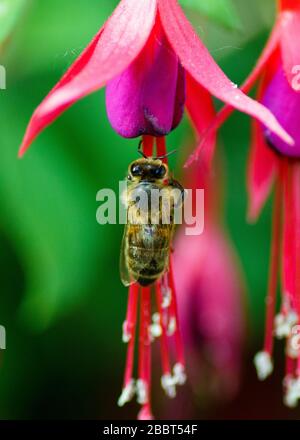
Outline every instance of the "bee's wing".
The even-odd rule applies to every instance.
[[[132,278],[132,277],[129,272],[127,262],[126,253],[127,233],[128,225],[126,225],[125,228],[121,247],[120,258],[120,276],[123,284],[127,287],[135,283],[137,281]]]

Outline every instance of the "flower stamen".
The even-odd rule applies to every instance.
[[[259,380],[263,381],[264,380],[272,374],[273,370],[273,362],[270,353],[269,353],[265,351],[261,351],[256,354],[254,358],[254,362]]]
[[[124,381],[124,385],[123,390],[118,402],[119,406],[122,406],[133,398],[135,391],[135,386],[133,378],[134,355],[135,335],[136,329],[137,311],[139,288],[137,284],[135,284],[129,287],[129,296],[127,314],[126,320],[123,326],[123,341],[128,342],[126,364],[125,368]]]
[[[160,349],[162,369],[161,385],[168,397],[172,398],[176,396],[176,386],[185,384],[186,378],[183,345],[179,326],[175,286],[172,269],[172,262],[170,258],[169,269],[153,286],[143,287],[137,283],[130,286],[129,291],[128,307],[126,319],[123,325],[123,341],[128,343],[124,387],[118,405],[123,405],[130,400],[136,394],[137,402],[142,406],[137,418],[144,421],[153,419],[151,408],[151,345],[156,339],[160,339]],[[140,295],[140,312],[138,354],[138,378],[135,382],[132,377],[134,362],[134,352],[138,299]],[[148,157],[153,156],[153,138],[144,135],[142,144],[144,154]],[[167,162],[165,138],[156,139],[157,149],[156,154]],[[175,340],[175,363],[172,371],[171,364],[170,338]],[[152,310],[151,291],[155,292],[156,310]]]
[[[175,284],[174,279],[173,272],[172,257],[170,257],[170,268],[168,274],[168,280],[172,293],[172,300],[171,304],[170,309],[171,316],[174,316],[176,324],[176,328],[174,333],[176,353],[176,362],[184,367],[185,367],[185,362],[184,351],[183,347],[181,330],[179,324],[179,320],[177,304]]]

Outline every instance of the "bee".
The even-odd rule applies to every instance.
[[[120,271],[123,284],[127,286],[136,282],[143,286],[149,286],[157,280],[168,270],[171,245],[175,227],[174,214],[175,208],[182,211],[184,196],[184,189],[178,182],[170,177],[169,168],[163,161],[164,157],[160,158],[147,157],[140,158],[131,163],[128,170],[127,187],[122,196],[123,201],[127,210],[127,223],[125,227],[122,245],[120,263]],[[162,196],[153,198],[153,194]]]

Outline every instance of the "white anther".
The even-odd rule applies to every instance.
[[[288,340],[287,342],[286,353],[289,358],[294,359],[298,359],[300,353],[299,346],[299,335],[295,334],[297,335],[292,335]]]
[[[122,407],[123,406],[127,403],[131,401],[134,395],[136,390],[135,387],[135,382],[133,379],[125,386],[127,387],[123,388],[121,395],[118,401],[118,406]]]
[[[174,317],[172,317],[169,322],[168,327],[168,328],[167,332],[168,336],[173,336],[177,328],[176,318]]]
[[[284,398],[284,404],[289,407],[291,408],[295,408],[297,406],[298,402],[300,399],[300,379],[288,378],[286,378],[285,382],[286,390]]]
[[[141,379],[138,379],[136,383],[136,387],[137,401],[140,405],[143,405],[147,403],[148,401],[148,389],[147,385],[145,381]]]
[[[152,323],[149,328],[150,336],[151,341],[152,341],[156,338],[158,338],[160,337],[162,333],[162,329],[160,323],[160,315],[159,313],[155,313],[152,317]]]
[[[177,385],[184,385],[187,379],[187,378],[184,365],[183,365],[180,363],[176,363],[173,368],[174,379]]]
[[[285,316],[283,314],[279,314],[275,317],[274,324],[274,331],[275,335],[278,339],[282,339],[288,337],[290,333],[290,327],[287,321]]]
[[[260,351],[262,352],[257,353],[254,358],[254,364],[256,368],[258,377],[260,380],[264,380],[273,373],[273,363],[270,354],[264,351]]]
[[[156,324],[160,323],[160,315],[159,313],[155,313],[152,315],[152,319],[153,323],[157,323]]]
[[[289,337],[291,333],[293,326],[297,324],[298,320],[298,317],[296,313],[292,310],[291,309],[287,315],[285,315],[281,313],[276,316],[274,321],[275,331],[274,331],[277,338],[281,339]]]
[[[160,337],[162,333],[162,329],[160,325],[158,324],[152,324],[149,329],[150,331],[150,338],[152,342],[155,338],[159,338]]]
[[[131,339],[131,335],[128,329],[128,322],[126,321],[124,321],[122,329],[123,331],[122,336],[122,340],[124,343],[128,343],[130,340]]]
[[[174,377],[170,374],[166,374],[161,377],[161,384],[167,396],[171,398],[175,398],[176,396],[176,381]]]
[[[172,292],[170,288],[166,288],[168,289],[164,289],[163,292],[162,308],[165,309],[170,307],[172,298]]]
[[[290,324],[291,328],[297,324],[298,322],[298,317],[297,313],[293,310],[290,310],[288,314],[287,315],[287,322]]]

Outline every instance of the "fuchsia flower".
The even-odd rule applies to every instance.
[[[247,92],[258,81],[258,99],[272,111],[282,125],[293,137],[295,141],[294,145],[290,145],[257,121],[253,121],[253,132],[248,174],[249,210],[249,218],[255,221],[268,196],[275,180],[275,195],[273,215],[273,225],[270,272],[267,301],[266,328],[264,349],[254,358],[259,378],[263,380],[273,372],[273,335],[286,339],[286,374],[284,382],[285,402],[288,406],[295,406],[300,398],[300,339],[299,335],[300,299],[300,141],[299,119],[300,109],[300,0],[279,0],[278,5],[278,18],[268,42],[255,68],[241,89]],[[231,113],[233,109],[227,106],[222,109],[206,132],[201,145],[190,162],[194,160],[205,146],[206,140]],[[281,274],[281,312],[276,316],[276,297],[280,270]]]
[[[259,92],[261,100],[278,118],[295,140],[295,146],[288,145],[264,127],[255,124],[248,182],[250,199],[250,213],[252,217],[256,215],[268,194],[274,178],[276,185],[273,220],[273,238],[267,308],[266,330],[264,350],[256,356],[255,360],[260,378],[265,379],[273,369],[272,356],[273,345],[272,338],[273,331],[277,338],[286,338],[286,374],[284,382],[285,402],[288,406],[296,406],[300,396],[300,350],[298,329],[300,313],[300,280],[299,276],[300,258],[300,138],[299,123],[300,101],[300,1],[280,0],[279,5],[278,21],[273,32],[273,39],[277,40],[277,44],[265,59],[265,66],[261,75]],[[281,293],[281,309],[279,314],[275,317],[278,274],[280,267],[282,272]]]
[[[176,241],[176,251],[174,255],[174,269],[178,300],[178,307],[183,336],[183,340],[187,357],[187,368],[190,382],[194,391],[202,393],[208,398],[223,400],[232,398],[237,391],[239,385],[241,364],[242,346],[244,341],[245,331],[241,282],[234,254],[220,226],[210,221],[202,236],[192,237],[181,234]]]
[[[239,110],[256,118],[289,144],[293,141],[282,128],[269,110],[245,95],[228,79],[214,61],[186,18],[176,0],[122,0],[114,12],[89,45],[35,111],[27,129],[19,154],[23,155],[34,139],[68,108],[81,98],[107,85],[107,110],[110,121],[117,132],[126,137],[132,137],[146,134],[161,136],[166,134],[179,123],[185,102],[184,85],[186,76],[187,88],[186,105],[187,109],[197,109],[196,117],[200,118],[207,110],[207,102],[211,102],[211,95]]]
[[[181,231],[175,242],[174,263],[174,269],[178,300],[178,308],[187,360],[188,374],[193,391],[213,400],[224,400],[232,398],[238,390],[241,368],[242,348],[245,338],[245,307],[244,288],[237,259],[221,223],[220,214],[220,206],[222,202],[222,194],[216,189],[221,187],[219,177],[212,177],[203,172],[201,162],[186,173],[187,186],[194,189],[205,188],[205,228],[203,234],[198,236],[187,236]]]
[[[35,138],[75,102],[106,85],[106,102],[108,118],[116,132],[127,138],[143,135],[145,153],[151,156],[155,137],[159,155],[165,152],[165,136],[180,123],[185,105],[199,133],[211,122],[214,112],[212,96],[255,118],[287,144],[293,144],[292,139],[266,107],[248,97],[229,80],[214,61],[186,18],[176,0],[121,0],[117,8],[89,45],[35,111],[27,129],[19,154],[23,155]],[[124,327],[124,340],[129,343],[123,391],[119,401],[120,406],[130,400],[135,392],[142,407],[139,418],[151,418],[150,385],[151,380],[150,339],[156,335],[161,338],[161,351],[163,371],[162,384],[168,395],[174,396],[176,385],[185,382],[185,365],[181,340],[172,270],[171,266],[169,271],[155,286],[159,316],[151,324],[151,310],[150,289],[135,285],[130,287],[128,312]],[[138,380],[133,382],[134,346],[138,297],[140,297],[140,326]],[[168,347],[168,334],[174,337],[176,350],[175,367],[171,370]],[[212,158],[215,136],[209,138],[208,159]]]

